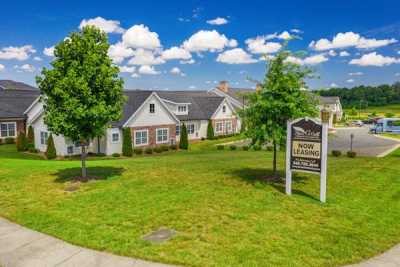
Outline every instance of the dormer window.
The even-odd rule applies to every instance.
[[[152,102],[149,106],[149,112],[151,113],[155,113],[155,104],[153,103]]]
[[[224,105],[222,109],[222,112],[225,113],[226,111],[226,106]]]
[[[179,105],[178,108],[178,112],[181,113],[186,113],[187,111],[187,106],[185,105]]]

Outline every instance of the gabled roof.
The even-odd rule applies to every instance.
[[[24,113],[27,108],[32,104],[39,95],[39,90],[10,89],[0,89],[0,118],[24,118]]]
[[[340,102],[340,98],[336,96],[319,96],[320,105],[321,104],[335,104],[339,102]]]
[[[27,84],[21,82],[17,82],[12,80],[0,80],[0,90],[23,90],[38,91],[38,89],[34,87]]]

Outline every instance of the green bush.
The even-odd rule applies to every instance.
[[[237,146],[235,145],[231,145],[229,146],[230,150],[236,150],[237,148]]]
[[[33,147],[29,147],[28,150],[30,153],[38,153],[39,151],[39,150]]]
[[[131,132],[130,128],[124,128],[123,131],[123,137],[122,154],[123,156],[130,157],[133,155],[132,141]]]
[[[159,146],[158,146],[154,148],[154,152],[157,153],[162,153],[163,151],[163,149]]]
[[[214,139],[214,131],[213,127],[212,122],[211,120],[208,121],[207,132],[207,139],[211,140]]]
[[[154,148],[148,147],[144,150],[145,154],[153,154],[153,149]]]
[[[173,150],[177,150],[178,148],[179,147],[175,144],[171,144],[173,145],[170,145],[170,149]]]
[[[53,138],[52,134],[51,133],[47,141],[47,149],[45,153],[48,160],[49,159],[55,159],[57,156],[57,154]]]
[[[267,146],[266,149],[268,151],[273,151],[273,146]]]
[[[184,123],[183,125],[182,123],[180,137],[179,148],[187,150],[189,148],[188,137],[187,129]]]
[[[385,117],[387,118],[391,118],[395,117],[395,114],[391,112],[387,112],[389,113],[385,113]]]
[[[33,145],[33,148],[35,144],[34,131],[33,127],[31,125],[28,127],[27,140],[28,145]]]
[[[260,151],[261,150],[261,146],[259,145],[253,145],[254,152],[255,151]]]
[[[245,146],[247,145],[243,146],[242,147],[243,151],[248,151],[249,150],[249,146]]]
[[[25,134],[26,133],[20,132],[18,135],[16,144],[17,150],[18,151],[26,151],[27,149],[27,140]]]
[[[224,150],[225,146],[224,148],[224,145],[217,145],[217,150]]]
[[[4,144],[3,143],[3,139],[0,139],[0,145]]]
[[[113,152],[112,157],[119,157],[122,156],[118,153],[114,153]]]
[[[4,144],[14,144],[15,142],[15,138],[10,137],[6,137],[8,138],[5,138],[4,142],[6,143]]]
[[[352,151],[348,151],[347,154],[348,157],[351,158],[355,158],[357,154],[355,153],[357,152]]]
[[[342,152],[339,150],[332,150],[332,152],[331,152],[334,157],[338,157],[341,156]]]
[[[163,152],[169,151],[169,146],[167,145],[161,145],[160,147]]]
[[[143,153],[143,149],[141,148],[136,148],[132,151],[137,155],[142,155]]]

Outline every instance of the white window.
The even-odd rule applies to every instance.
[[[148,130],[141,130],[139,131],[135,131],[135,146],[140,146],[149,144],[148,143]]]
[[[67,149],[67,153],[69,154],[73,154],[74,147],[72,146],[68,146]]]
[[[112,135],[112,143],[118,143],[120,138],[120,136],[118,132],[113,132]]]
[[[232,132],[232,122],[231,121],[227,121],[225,125],[226,132],[228,133]]]
[[[222,133],[223,131],[223,127],[224,129],[223,125],[225,125],[221,122],[217,122],[216,125],[216,127],[215,132],[218,133]]]
[[[155,104],[154,103],[150,103],[149,108],[149,112],[151,113],[155,113]]]
[[[178,112],[181,113],[186,113],[187,111],[187,106],[185,105],[182,105],[178,106]]]
[[[40,134],[40,141],[41,145],[47,145],[48,136],[48,132],[41,131]]]
[[[156,137],[157,143],[167,143],[168,141],[168,128],[161,128],[156,130]]]
[[[9,122],[7,123],[0,123],[0,137],[16,137],[16,122]]]
[[[195,125],[193,124],[188,124],[187,127],[187,133],[190,134],[194,134],[195,130]]]
[[[180,125],[176,125],[176,136],[179,136],[180,134],[180,129],[181,129]]]

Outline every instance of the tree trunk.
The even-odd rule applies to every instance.
[[[82,178],[85,179],[87,178],[86,161],[86,148],[85,144],[82,144],[81,147],[81,154],[82,170]]]
[[[273,142],[273,154],[274,152],[273,159],[273,174],[274,178],[278,178],[277,171],[277,147],[275,139]]]

